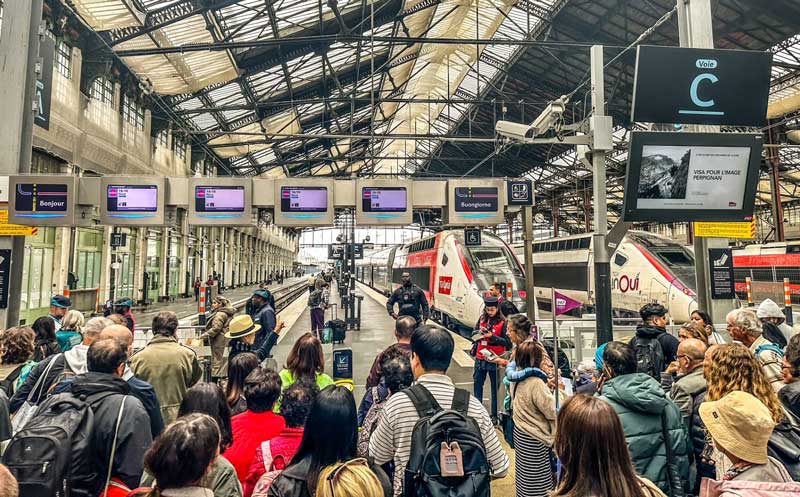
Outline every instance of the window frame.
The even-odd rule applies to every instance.
[[[104,76],[99,76],[93,80],[90,89],[90,98],[98,101],[103,104],[113,108],[114,100],[114,83],[108,78]]]

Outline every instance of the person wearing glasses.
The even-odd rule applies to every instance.
[[[326,467],[321,473],[315,497],[373,497],[382,495],[383,491],[380,481],[373,471],[369,467],[366,458],[357,458],[344,462]]]
[[[800,426],[800,335],[795,335],[790,340],[787,346],[785,354],[782,361],[782,374],[783,380],[786,385],[780,391],[778,395],[781,401],[785,411],[789,414],[790,421],[796,426]]]
[[[326,467],[354,459],[356,455],[357,443],[357,417],[355,400],[350,390],[342,386],[331,385],[319,391],[307,419],[300,445],[291,462],[281,474],[272,482],[268,493],[268,497],[310,497],[318,495],[318,484],[326,484],[328,479],[319,479]],[[377,466],[370,465],[370,469],[380,481],[381,492],[370,494],[370,497],[390,497],[392,493],[392,486],[386,474]],[[336,493],[337,497],[351,497],[349,493]]]
[[[684,419],[691,418],[694,398],[701,393],[706,391],[707,387],[706,381],[703,375],[703,364],[707,347],[700,339],[688,338],[679,343],[677,354],[677,360],[675,364],[675,371],[677,378],[670,388],[668,396],[679,408]]]

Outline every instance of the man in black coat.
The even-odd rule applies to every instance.
[[[393,292],[387,301],[386,306],[388,314],[395,319],[401,316],[409,316],[414,317],[419,325],[424,324],[430,316],[429,305],[424,293],[417,285],[413,284],[411,276],[409,272],[403,272],[401,276],[402,285]],[[398,303],[399,310],[396,313],[393,306]]]
[[[503,293],[503,284],[495,282],[489,288],[490,295],[498,299],[500,310],[506,318],[512,315],[519,313],[519,310],[513,302],[504,298]]]

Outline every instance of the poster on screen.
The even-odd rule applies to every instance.
[[[747,178],[751,149],[746,147],[672,146],[648,145],[643,147],[641,171],[639,179],[637,209],[667,209],[671,208],[696,209],[741,210]]]

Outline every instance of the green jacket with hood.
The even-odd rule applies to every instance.
[[[604,383],[600,398],[608,402],[615,410],[620,418],[633,462],[638,474],[653,482],[668,495],[674,495],[670,490],[668,464],[673,465],[686,489],[689,476],[689,448],[687,432],[678,407],[666,397],[665,393],[658,382],[645,373],[633,373],[612,378]],[[661,415],[665,414],[672,447],[673,458],[669,462],[663,436]]]

